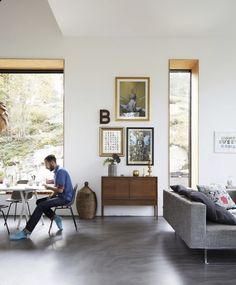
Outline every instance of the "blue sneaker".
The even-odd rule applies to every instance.
[[[56,223],[59,230],[63,230],[62,223],[62,218],[61,217],[56,215],[54,219]]]
[[[12,235],[10,235],[10,240],[13,240],[11,241],[16,240],[14,241],[18,240],[27,239],[29,235],[27,235],[27,233],[23,230],[17,233]]]

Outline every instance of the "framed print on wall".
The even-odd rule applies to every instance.
[[[236,153],[236,132],[215,132],[214,135],[214,146],[215,152],[226,153]]]
[[[150,77],[116,77],[116,95],[115,102],[116,120],[143,121],[148,121],[150,118],[149,114],[150,94]]]
[[[148,161],[150,160],[151,161],[151,165],[154,165],[154,128],[141,128],[135,127],[137,128],[127,128],[127,165],[148,165]]]
[[[120,156],[124,156],[124,146],[123,148],[124,140],[124,128],[112,127],[101,127],[99,131],[100,131],[99,138],[99,155],[102,156],[110,156],[115,153],[119,155]]]

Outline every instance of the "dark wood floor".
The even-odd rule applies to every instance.
[[[161,216],[158,220],[152,217],[107,217],[103,218],[99,217],[93,220],[77,220],[80,231],[76,234],[72,221],[68,218],[63,218],[64,226],[63,232],[59,233],[54,225],[51,238],[47,233],[49,225],[45,218],[45,225],[38,224],[29,240],[19,241],[9,241],[3,222],[0,219],[0,285],[14,285],[18,284],[27,285],[54,285],[79,285],[119,285],[139,284],[154,285],[213,284],[236,284],[236,251],[210,251],[209,255],[210,265],[204,265],[203,260],[203,251],[188,249],[180,239],[175,239],[175,235],[172,229]],[[9,223],[11,233],[15,231],[16,224],[11,217]]]

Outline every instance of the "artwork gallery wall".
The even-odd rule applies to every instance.
[[[106,109],[110,111],[111,120],[107,127],[137,128],[154,128],[154,156],[153,175],[158,176],[158,214],[162,216],[162,190],[168,188],[168,59],[199,59],[199,183],[204,184],[215,182],[220,183],[226,183],[227,177],[231,175],[236,184],[236,153],[219,153],[214,151],[214,132],[236,132],[236,94],[235,74],[236,56],[236,41],[228,39],[195,39],[115,38],[64,38],[60,33],[46,1],[34,1],[34,5],[30,5],[30,1],[24,0],[13,10],[17,11],[10,22],[5,10],[0,10],[0,35],[1,39],[0,58],[58,58],[65,59],[64,147],[65,161],[65,166],[71,174],[74,182],[78,182],[80,189],[87,180],[90,186],[96,193],[98,200],[98,208],[97,215],[100,215],[101,197],[101,176],[107,175],[107,167],[103,166],[104,157],[99,157],[99,128],[104,126],[99,123],[99,109]],[[150,77],[150,121],[115,121],[115,77]],[[130,215],[149,216],[153,215],[153,207],[116,207],[106,207],[105,215]],[[126,165],[126,155],[118,166],[118,175],[132,175],[133,169],[139,169],[142,174],[144,166],[138,166]],[[126,154],[126,145],[123,153]]]

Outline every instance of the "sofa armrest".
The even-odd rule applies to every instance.
[[[185,242],[190,248],[205,248],[206,228],[206,205],[199,202],[195,202],[190,200],[184,196],[178,194],[171,191],[163,190],[163,216],[172,227],[175,231]]]

